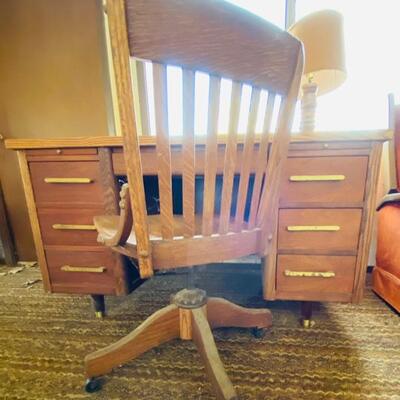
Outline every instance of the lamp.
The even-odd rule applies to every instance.
[[[300,131],[313,131],[315,126],[315,116],[317,101],[315,97],[329,92],[340,86],[346,79],[345,57],[343,31],[343,19],[341,14],[332,10],[323,10],[308,15],[297,22],[289,28],[289,32],[303,42],[305,54],[305,60],[304,73],[302,80],[301,121]]]

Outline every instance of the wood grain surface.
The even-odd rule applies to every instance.
[[[203,0],[127,0],[126,11],[130,51],[131,55],[138,58],[180,66],[190,69],[194,69],[273,90],[282,94],[288,93],[295,68],[298,52],[302,50],[300,42],[289,34],[263,19],[243,9],[223,1]]]
[[[44,138],[6,139],[5,144],[7,149],[19,150],[26,149],[35,149],[41,151],[41,149],[104,147],[123,147],[123,137],[119,136],[104,136],[78,137],[53,138],[49,139]],[[314,143],[323,148],[324,144],[332,144],[336,142],[343,142],[344,146],[354,148],[354,144],[359,142],[378,141],[386,141],[392,139],[394,132],[388,129],[378,130],[326,131],[319,131],[307,133],[302,133],[291,137],[291,143]],[[156,137],[155,136],[139,136],[140,147],[155,146]],[[172,145],[182,145],[182,137],[178,136],[170,139]],[[227,134],[218,134],[218,143],[222,144],[227,142]],[[205,136],[195,136],[195,143],[200,145],[205,143]],[[244,135],[238,135],[238,143],[244,143]],[[256,142],[260,140],[260,135],[256,135]]]
[[[143,183],[143,179],[140,156],[140,147],[136,127],[130,71],[129,49],[128,45],[124,3],[122,0],[116,0],[107,2],[107,10],[109,21],[110,36],[115,77],[118,99],[118,104],[121,128],[124,139],[124,149],[125,153],[127,174],[129,182],[135,189],[130,191],[131,203],[134,226],[137,238],[138,256],[140,274],[142,278],[150,277],[153,273],[151,259],[151,247],[147,227],[146,215],[147,215]]]

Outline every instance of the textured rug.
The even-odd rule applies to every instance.
[[[154,311],[168,304],[170,294],[187,285],[185,273],[160,275],[144,284],[128,297],[107,298],[108,316],[103,320],[95,319],[89,297],[44,294],[40,282],[27,289],[24,283],[41,277],[37,268],[27,268],[17,274],[0,276],[0,399],[28,399],[32,400],[83,399],[102,400],[133,399],[156,400],[181,399],[214,399],[199,357],[193,344],[176,340],[149,352],[134,361],[106,376],[102,391],[88,395],[83,390],[83,359],[86,354],[115,341],[128,333]],[[254,338],[249,331],[242,329],[221,329],[215,331],[216,342],[227,371],[241,399],[294,399],[298,400],[343,399],[400,399],[400,317],[368,289],[364,300],[361,305],[338,304],[320,304],[315,312],[316,326],[310,330],[302,329],[298,322],[300,305],[295,302],[267,302],[274,315],[274,325],[262,340]],[[246,306],[261,307],[266,305],[260,295],[260,277],[256,265],[201,268],[196,277],[196,285],[205,288],[210,295],[223,297]],[[0,272],[8,270],[0,266]]]

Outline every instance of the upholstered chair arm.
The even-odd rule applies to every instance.
[[[391,204],[396,204],[396,203],[400,204],[400,193],[393,193],[385,195],[377,207],[377,211],[378,211],[386,205]]]

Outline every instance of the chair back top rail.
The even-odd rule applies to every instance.
[[[198,70],[270,90],[283,95],[288,93],[301,43],[286,32],[258,16],[222,0],[126,0],[126,13],[129,47],[131,56],[160,63],[180,66],[185,68]]]

